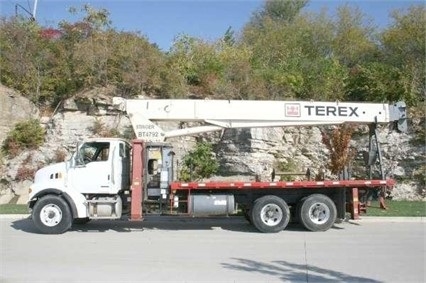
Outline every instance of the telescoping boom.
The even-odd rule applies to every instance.
[[[154,142],[162,141],[166,138],[212,131],[228,128],[248,128],[271,127],[302,126],[324,125],[348,123],[368,124],[373,123],[386,123],[395,122],[401,132],[406,130],[406,111],[405,103],[399,102],[392,105],[376,103],[356,103],[300,101],[261,101],[227,100],[166,100],[152,99],[128,100],[116,97],[113,102],[119,110],[126,111],[132,123],[137,138],[145,141]],[[154,123],[158,121],[203,122],[205,125],[189,128],[172,130],[167,132],[163,130]]]

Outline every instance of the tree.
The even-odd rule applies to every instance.
[[[353,157],[353,153],[350,149],[350,143],[354,128],[352,125],[347,124],[343,124],[340,126],[338,126],[331,130],[322,130],[322,141],[330,153],[330,160],[328,166],[332,174],[338,174],[342,172],[344,168],[348,166],[350,161]]]
[[[208,42],[184,35],[176,39],[169,55],[169,64],[173,66],[173,70],[182,75],[186,80],[190,92],[202,96],[207,96],[224,99],[252,99],[262,97],[265,92],[263,84],[253,70],[251,65],[252,53],[250,49],[243,44],[237,44],[231,45],[222,39],[215,42]]]
[[[262,8],[258,11],[254,13],[248,24],[249,27],[259,28],[263,28],[264,24],[269,20],[278,24],[287,24],[292,22],[299,14],[304,7],[308,4],[309,0],[266,0]]]
[[[235,43],[236,42],[235,37],[235,33],[230,25],[226,31],[223,37],[223,39],[224,43],[230,46],[233,46]]]
[[[189,152],[183,159],[183,166],[181,170],[179,175],[181,180],[185,181],[194,180],[198,180],[204,178],[208,178],[217,172],[219,166],[217,161],[214,157],[211,143],[201,142],[196,145],[195,149]]]
[[[53,88],[51,79],[52,75],[52,67],[55,63],[55,57],[51,49],[50,42],[41,36],[41,29],[36,22],[19,17],[9,18],[2,18],[0,26],[0,48],[2,51],[0,54],[0,62],[1,82],[6,85],[19,91],[25,96],[30,99],[35,103],[39,102],[40,98],[49,95]]]
[[[388,64],[377,62],[373,62],[355,66],[351,69],[347,82],[347,99],[353,101],[366,101],[387,102],[392,103],[398,101],[403,100],[406,94],[406,90],[403,84],[403,78],[404,76],[399,69]]]
[[[426,87],[425,83],[426,79],[426,60],[425,56],[426,52],[426,45],[425,41],[426,35],[426,8],[422,5],[414,5],[404,11],[395,11],[390,15],[393,20],[390,27],[383,32],[381,38],[381,45],[384,56],[384,61],[394,67],[399,69],[400,75],[400,82],[405,90],[404,99],[410,104],[416,104],[421,101],[425,101]]]
[[[271,99],[304,99],[327,100],[343,100],[345,92],[344,81],[347,75],[346,67],[335,58],[333,48],[333,23],[324,12],[317,15],[311,14],[302,14],[300,10],[289,22],[283,23],[279,20],[273,21],[271,17],[267,17],[260,28],[252,25],[245,26],[242,41],[253,50],[253,68],[255,72],[261,75],[269,92],[267,96]]]
[[[335,35],[333,39],[333,54],[343,65],[349,68],[366,61],[370,58],[375,56],[377,52],[377,47],[374,42],[375,38],[375,30],[370,22],[358,7],[352,7],[346,4],[337,8],[337,19],[334,24],[334,29]]]

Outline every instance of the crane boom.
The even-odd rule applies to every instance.
[[[326,102],[305,101],[237,100],[213,100],[169,99],[125,99],[117,97],[112,101],[117,108],[127,113],[132,123],[137,138],[145,141],[156,142],[162,141],[169,137],[187,135],[230,128],[250,128],[322,125],[349,123],[367,124],[374,123],[384,123],[397,122],[399,130],[404,131],[406,127],[406,114],[405,103],[401,102],[391,105],[379,103]],[[190,128],[172,130],[167,132],[154,123],[161,121],[202,122],[203,125]]]

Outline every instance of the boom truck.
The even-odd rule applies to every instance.
[[[46,166],[36,172],[34,181],[29,190],[29,206],[34,225],[41,233],[58,234],[65,232],[75,223],[82,224],[93,219],[128,219],[132,221],[141,221],[147,213],[147,205],[157,204],[161,214],[195,216],[220,215],[231,215],[242,210],[248,221],[261,232],[272,233],[285,229],[291,218],[295,219],[310,231],[324,231],[329,229],[337,219],[344,219],[349,207],[356,216],[359,208],[358,189],[377,189],[394,186],[394,180],[384,178],[383,169],[381,178],[360,180],[288,181],[230,181],[187,182],[175,181],[173,176],[174,154],[171,144],[165,142],[167,138],[232,128],[276,127],[330,125],[346,123],[370,124],[370,159],[381,158],[375,125],[393,123],[401,131],[406,130],[406,110],[403,101],[394,104],[299,101],[269,101],[132,99],[114,98],[114,103],[119,111],[124,111],[130,119],[136,136],[131,142],[117,138],[92,138],[78,144],[76,150],[68,161]],[[198,122],[195,127],[165,131],[159,125],[161,121]]]

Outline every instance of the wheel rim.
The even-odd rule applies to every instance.
[[[52,227],[57,225],[61,222],[62,218],[62,211],[57,205],[53,204],[48,204],[41,209],[40,214],[40,219],[43,224],[49,227]]]
[[[261,211],[261,218],[262,222],[268,226],[275,226],[280,223],[283,217],[283,213],[281,208],[278,205],[274,204],[268,204],[263,207]]]
[[[325,223],[329,220],[330,216],[330,210],[328,206],[322,203],[313,203],[309,209],[309,217],[312,222],[316,224],[321,224]]]

